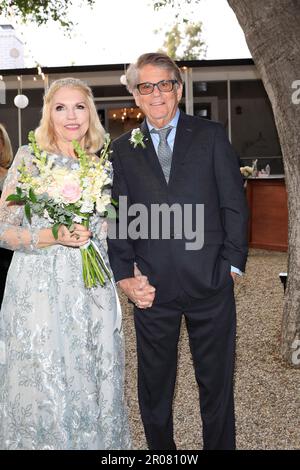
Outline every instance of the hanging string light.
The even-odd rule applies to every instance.
[[[23,43],[26,48],[27,54],[26,54],[29,58],[31,62],[35,63],[37,70],[37,78],[35,75],[33,78],[34,81],[38,81],[37,80],[39,76],[44,82],[44,86],[46,90],[48,86],[48,77],[43,73],[42,68],[42,67],[36,59],[33,54],[32,50],[27,41],[25,37],[24,33],[20,28],[20,34],[22,38]]]
[[[18,94],[15,96],[14,101],[15,106],[19,109],[23,109],[27,107],[29,103],[29,100],[27,96],[23,94],[22,93],[22,76],[18,76],[17,79],[19,83],[18,90]]]

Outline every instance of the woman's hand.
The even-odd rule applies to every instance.
[[[86,244],[92,235],[90,231],[82,225],[78,224],[74,224],[74,229],[71,233],[67,227],[63,225],[59,227],[58,234],[58,239],[55,239],[51,229],[41,229],[39,233],[39,241],[37,247],[42,248],[58,244],[65,246],[76,247],[80,247]]]
[[[59,227],[57,243],[65,246],[78,247],[82,246],[87,243],[90,238],[92,234],[87,228],[82,225],[78,224],[74,224],[74,230],[71,232],[67,227],[63,225]]]

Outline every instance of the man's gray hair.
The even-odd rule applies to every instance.
[[[139,82],[139,70],[143,67],[147,65],[151,65],[165,69],[170,71],[173,75],[173,79],[177,80],[181,85],[183,82],[180,70],[176,64],[167,54],[161,53],[146,53],[139,57],[136,63],[132,63],[128,68],[126,72],[126,76],[127,88],[130,93],[134,93],[133,92]]]

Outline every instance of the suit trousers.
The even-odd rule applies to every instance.
[[[135,308],[134,314],[137,340],[138,370],[138,390],[140,409],[149,450],[169,450],[176,449],[173,434],[173,421],[172,410],[177,368],[177,351],[182,317],[184,314],[186,323],[197,383],[199,387],[200,407],[203,429],[203,449],[235,449],[235,421],[234,414],[233,381],[235,352],[236,314],[232,277],[224,288],[208,298],[202,299],[191,298],[182,291],[175,300],[165,304],[154,304],[151,308],[143,310]]]

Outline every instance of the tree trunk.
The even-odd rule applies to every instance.
[[[288,199],[289,228],[288,269],[288,281],[283,314],[281,348],[283,358],[296,367],[299,361],[300,327],[300,90],[300,0],[228,0],[244,32],[248,46],[258,70],[261,76],[272,106],[282,150]]]

